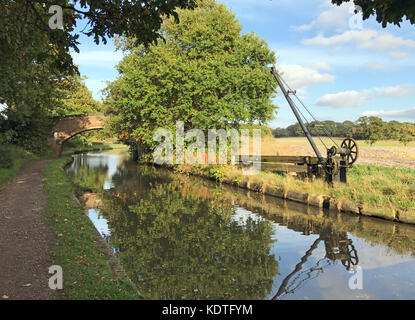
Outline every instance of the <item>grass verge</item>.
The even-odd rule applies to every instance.
[[[252,176],[243,175],[242,170],[231,166],[205,166],[207,167],[182,165],[175,168],[180,172],[201,175],[217,181],[240,185],[248,183],[255,183],[261,191],[265,185],[278,189],[299,191],[311,194],[323,195],[335,198],[339,200],[350,200],[367,205],[373,208],[390,208],[394,210],[405,210],[415,208],[415,170],[392,168],[386,168],[368,165],[356,165],[353,169],[349,170],[348,177],[349,181],[348,185],[336,184],[334,188],[329,188],[327,184],[321,179],[314,181],[303,180],[284,174],[277,174],[269,172],[260,172],[259,174]]]
[[[51,162],[45,170],[44,183],[45,190],[48,198],[47,215],[56,233],[56,243],[54,253],[54,264],[62,266],[64,278],[64,298],[78,300],[109,300],[142,299],[135,285],[126,278],[118,277],[108,264],[110,255],[98,246],[99,238],[93,224],[83,212],[81,207],[71,199],[73,192],[73,186],[63,167],[70,162],[71,158],[61,158]]]
[[[13,165],[9,168],[0,168],[0,189],[10,180],[17,175],[22,165],[29,161],[39,160],[39,157],[29,152],[17,147],[9,147],[12,160],[13,158]]]

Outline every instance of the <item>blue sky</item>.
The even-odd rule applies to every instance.
[[[372,18],[365,21],[353,14],[353,8],[349,3],[338,7],[331,4],[329,0],[221,0],[235,13],[245,33],[253,31],[266,40],[278,57],[277,68],[284,73],[284,79],[298,94],[319,120],[354,121],[363,115],[373,115],[382,117],[386,121],[394,120],[415,122],[415,27],[406,22],[399,27],[393,25],[383,28]],[[114,80],[118,75],[114,67],[122,57],[122,53],[115,51],[112,42],[105,45],[95,45],[92,39],[81,36],[80,54],[74,54],[74,61],[79,65],[81,73],[87,76],[86,84],[93,93],[95,98],[100,99],[99,90],[105,87],[105,81]],[[295,118],[281,93],[275,100],[279,108],[275,119],[270,123],[270,127],[285,127],[296,122]],[[81,21],[77,27],[84,27]]]

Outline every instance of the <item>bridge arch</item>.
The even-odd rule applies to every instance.
[[[105,122],[109,118],[101,114],[95,115],[80,115],[68,116],[61,118],[55,125],[53,129],[53,137],[49,137],[48,142],[49,146],[54,150],[55,155],[60,156],[62,152],[63,148],[63,144],[68,140],[73,137],[84,132],[95,130],[99,130],[104,128]]]

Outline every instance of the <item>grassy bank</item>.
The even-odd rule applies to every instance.
[[[100,239],[92,223],[78,204],[71,199],[73,192],[73,186],[63,168],[71,159],[63,158],[52,161],[45,170],[44,185],[48,200],[47,215],[56,233],[56,244],[54,252],[54,264],[62,266],[64,275],[64,297],[70,299],[141,299],[135,284],[123,277],[118,277],[109,265],[110,254],[99,246]]]
[[[20,169],[23,164],[29,161],[37,160],[40,158],[33,154],[18,147],[11,146],[7,148],[10,150],[10,155],[13,161],[13,165],[9,168],[0,168],[0,188],[2,187],[10,180],[15,176],[16,176]]]
[[[367,208],[397,211],[406,211],[415,208],[415,171],[407,169],[387,168],[364,165],[357,165],[349,171],[348,177],[349,181],[349,185],[336,184],[334,188],[329,188],[327,184],[321,179],[313,181],[302,180],[292,176],[284,174],[278,174],[267,172],[261,172],[257,175],[251,176],[244,175],[240,169],[231,166],[203,167],[182,165],[176,168],[179,172],[201,175],[222,182],[234,184],[245,185],[248,183],[257,185],[258,191],[262,190],[267,186],[281,190],[293,190],[311,194],[322,195],[335,198],[339,200],[351,200],[356,202]]]

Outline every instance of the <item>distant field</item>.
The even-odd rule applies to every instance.
[[[372,146],[365,141],[357,141],[359,152],[359,156],[356,164],[375,165],[385,167],[389,167],[411,169],[415,169],[415,141],[405,146],[397,141],[387,140],[389,141],[380,141]],[[308,141],[305,137],[285,138],[275,138],[271,136],[267,136],[262,138],[262,155],[305,155],[315,156],[315,154]],[[324,157],[326,154],[326,150],[318,137],[313,139]],[[335,143],[326,137],[322,137],[323,141],[329,149]],[[337,138],[335,140],[339,146],[343,139]]]
[[[289,143],[301,145],[309,145],[308,140],[304,137],[290,137],[288,138],[274,138],[278,141],[284,143]],[[390,140],[385,140],[374,143],[373,147],[404,147],[404,145],[398,141]],[[358,145],[362,147],[370,147],[370,144],[363,140],[357,140]],[[333,142],[329,138],[325,137],[321,137],[326,145],[331,146]],[[312,139],[314,139],[317,145],[321,146],[323,145],[320,140],[318,136]],[[338,138],[334,138],[333,140],[340,144],[344,139]],[[408,144],[407,147],[415,147],[415,141]]]

